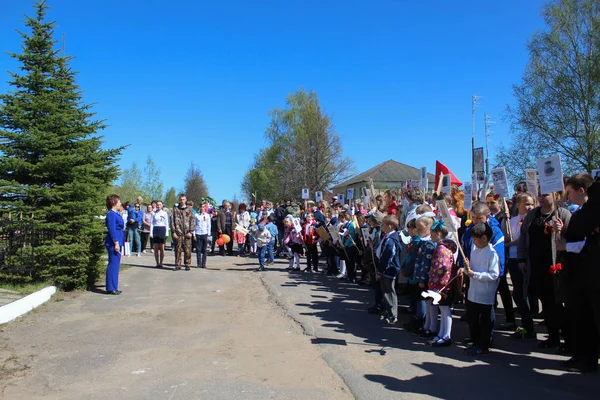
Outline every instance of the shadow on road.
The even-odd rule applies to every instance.
[[[316,317],[322,321],[320,326],[361,339],[351,343],[343,339],[321,338],[312,338],[312,344],[340,346],[356,345],[381,348],[377,350],[370,348],[364,352],[386,355],[386,349],[398,349],[413,351],[429,351],[440,356],[440,363],[425,362],[421,364],[411,364],[427,371],[426,375],[404,380],[382,375],[364,375],[366,379],[380,384],[393,391],[424,394],[447,399],[458,399],[478,397],[497,398],[570,398],[578,399],[597,398],[600,388],[600,378],[597,374],[587,375],[564,374],[558,370],[558,360],[544,358],[544,353],[538,351],[535,341],[516,341],[509,336],[509,332],[494,332],[494,347],[490,354],[476,360],[463,353],[464,346],[455,344],[447,348],[432,348],[416,336],[401,329],[402,324],[411,318],[407,315],[400,315],[400,322],[395,326],[383,325],[379,320],[379,316],[368,314],[366,310],[373,301],[373,291],[369,288],[319,274],[290,274],[283,287],[310,286],[312,302],[308,303],[303,302],[294,304],[301,309],[300,315]],[[468,336],[468,324],[459,321],[459,315],[454,315],[452,337],[456,344]],[[473,364],[463,367],[444,363],[444,358],[454,359],[460,363]],[[400,305],[407,305],[408,297],[399,297]],[[503,321],[504,317],[499,310],[497,320]],[[331,293],[327,297],[319,293]],[[545,328],[538,326],[538,332]],[[394,362],[394,358],[387,361]]]

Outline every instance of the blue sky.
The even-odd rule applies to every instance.
[[[288,94],[301,88],[317,92],[323,109],[332,116],[346,154],[355,160],[358,173],[390,158],[417,167],[425,165],[432,171],[438,158],[462,180],[470,178],[471,118],[471,95],[483,95],[476,117],[476,146],[484,145],[483,112],[495,119],[490,152],[509,136],[507,123],[503,121],[506,105],[513,102],[512,85],[519,82],[528,58],[526,43],[534,32],[543,28],[540,0],[475,1],[350,0],[229,1],[225,2],[144,0],[87,2],[70,0],[49,0],[48,18],[57,21],[56,38],[66,33],[66,53],[77,57],[72,63],[87,103],[94,103],[98,118],[106,119],[109,126],[103,133],[107,146],[131,145],[123,152],[121,167],[142,166],[150,155],[160,168],[165,187],[183,188],[183,178],[192,161],[202,170],[212,196],[219,199],[241,194],[240,183],[256,152],[266,144],[264,136],[269,110],[283,105]],[[0,0],[0,51],[20,51],[21,39],[14,29],[23,29],[23,14],[34,14],[28,0]],[[8,70],[17,71],[15,62],[2,52],[0,56],[0,92],[7,91]]]

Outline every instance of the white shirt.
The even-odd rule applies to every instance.
[[[266,245],[271,242],[271,235],[268,229],[264,228],[263,231],[257,231],[256,240],[257,238],[257,245],[260,249]]]
[[[156,227],[166,227],[166,236],[170,235],[169,234],[169,217],[166,211],[162,210],[153,213],[151,223],[150,231],[151,237],[153,234],[153,228]]]
[[[511,238],[511,242],[519,239],[521,231],[521,221],[526,217],[526,213],[525,215],[520,215],[510,218]],[[517,244],[509,247],[509,259],[517,259]]]
[[[211,215],[207,213],[203,212],[201,213],[196,213],[194,217],[195,221],[195,226],[194,235],[211,235]]]
[[[470,286],[468,292],[468,299],[475,303],[489,305],[493,305],[495,301],[499,278],[499,259],[497,254],[491,244],[482,249],[476,247],[471,251],[470,264],[471,269],[474,271],[474,275],[470,278]]]

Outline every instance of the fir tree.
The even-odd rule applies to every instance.
[[[103,245],[104,225],[98,217],[103,213],[104,197],[108,186],[117,176],[118,171],[115,162],[123,148],[102,150],[102,138],[97,132],[105,127],[103,122],[92,119],[91,105],[83,103],[81,92],[69,63],[71,58],[58,56],[53,38],[54,22],[44,22],[47,7],[43,0],[35,4],[36,18],[27,17],[26,26],[31,29],[30,33],[21,33],[24,45],[22,54],[9,54],[20,62],[20,73],[10,73],[12,90],[0,96],[0,168],[0,208],[35,216],[36,228],[52,232],[51,238],[35,247],[36,271],[32,279],[51,279],[65,290],[93,285],[103,265],[101,258],[105,251]],[[0,278],[17,280],[17,276],[0,276]]]

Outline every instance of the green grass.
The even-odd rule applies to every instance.
[[[4,289],[14,291],[26,295],[33,293],[46,287],[51,285],[51,283],[45,282],[37,282],[35,283],[31,283],[19,285],[13,284],[4,283],[0,284],[0,289]]]

